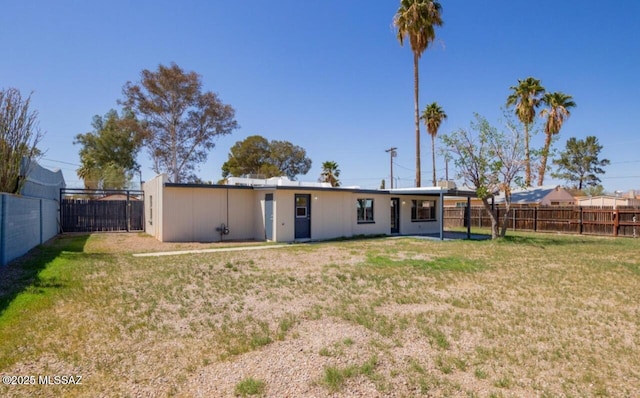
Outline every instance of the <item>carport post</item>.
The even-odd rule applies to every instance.
[[[444,219],[443,221],[444,213],[444,204],[443,197],[444,197],[442,189],[440,191],[440,222],[440,240],[444,240]]]
[[[467,239],[471,240],[471,198],[469,195],[467,198],[467,210],[465,216],[466,214],[467,221]]]

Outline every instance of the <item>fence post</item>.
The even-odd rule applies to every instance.
[[[579,208],[580,213],[579,218],[579,234],[582,235],[583,233],[583,220],[584,222],[583,208],[581,205]]]
[[[536,207],[534,207],[534,227],[533,225],[534,232],[537,232],[537,226],[538,208]]]
[[[618,236],[619,222],[619,209],[616,208],[614,211],[613,216],[614,220],[613,221],[613,236],[616,237]]]
[[[131,218],[130,199],[130,192],[128,189],[126,192],[126,231],[130,233],[131,227]]]

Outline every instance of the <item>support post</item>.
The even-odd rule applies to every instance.
[[[439,220],[440,226],[440,240],[444,240],[444,223],[443,219],[444,213],[444,203],[443,198],[444,196],[442,190],[440,192],[440,218],[439,216],[440,222]]]
[[[467,198],[467,203],[466,212],[465,217],[466,215],[467,229],[467,239],[471,240],[471,200],[470,196],[468,197]]]

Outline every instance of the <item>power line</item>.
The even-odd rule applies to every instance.
[[[79,164],[71,163],[69,162],[56,160],[48,158],[42,158],[42,160],[64,164],[80,167],[80,165]]]

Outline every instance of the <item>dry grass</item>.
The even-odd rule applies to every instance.
[[[0,314],[0,373],[4,375],[83,375],[82,386],[0,386],[0,396],[24,396],[39,393],[45,396],[215,396],[252,395],[281,396],[480,396],[640,396],[640,309],[640,247],[635,240],[519,234],[499,242],[445,242],[408,239],[383,239],[299,245],[265,251],[203,254],[154,258],[133,258],[130,251],[169,250],[167,246],[141,235],[103,234],[60,238],[43,256],[30,258],[31,262],[47,259],[46,268]],[[175,249],[199,248],[203,245],[175,244]],[[64,250],[82,243],[82,250]]]

